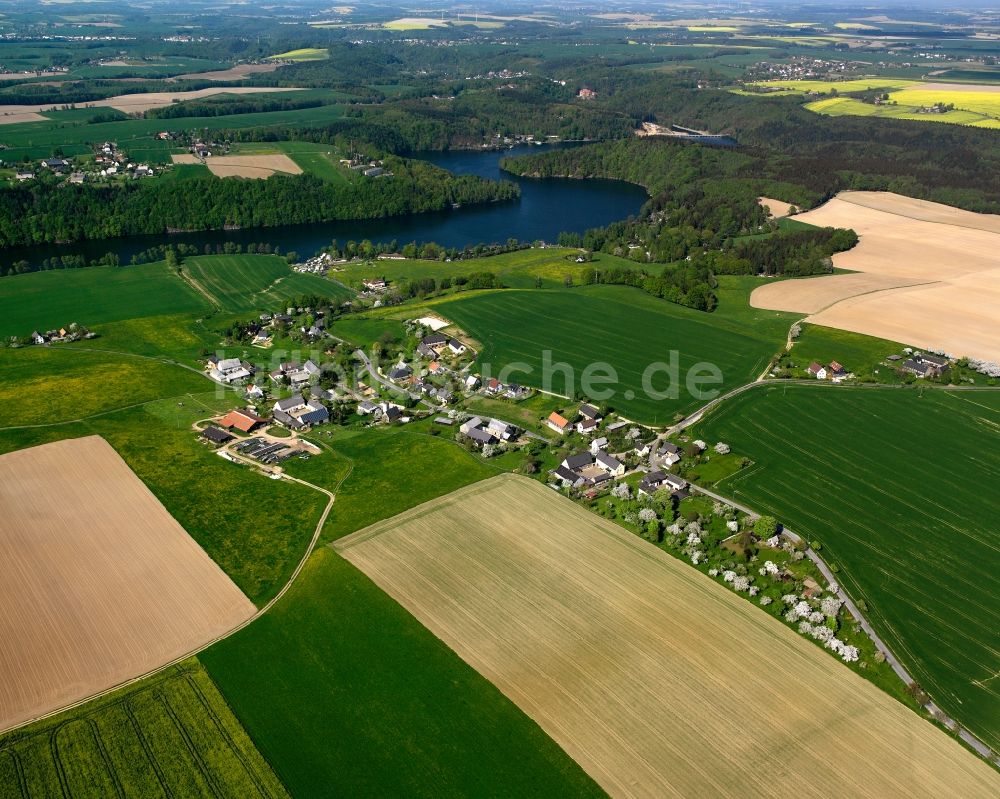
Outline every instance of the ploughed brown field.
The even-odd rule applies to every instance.
[[[129,680],[180,656],[226,632],[252,616],[256,608],[164,508],[108,443],[94,435],[0,455],[0,730],[22,723]]]
[[[204,162],[213,174],[219,177],[244,177],[265,179],[277,172],[292,174],[300,174],[303,169],[285,154],[263,154],[261,155],[240,155],[210,156]],[[176,154],[171,156],[174,163],[181,164],[192,164],[201,163],[200,159],[192,154]]]
[[[942,732],[858,676],[830,655],[737,595],[659,549],[527,478],[506,474],[472,485],[342,539],[332,545],[522,708],[613,797],[781,797],[802,796],[907,797],[991,797],[1000,795],[1000,776]]]
[[[996,321],[1000,298],[1000,216],[974,213],[943,205],[883,192],[844,192],[817,209],[795,216],[799,220],[819,226],[853,228],[861,237],[857,248],[833,256],[834,266],[859,273],[780,281],[757,288],[749,299],[753,307],[810,314],[808,322],[884,338],[927,349],[944,351],[957,357],[966,356],[1000,362],[1000,326]]]

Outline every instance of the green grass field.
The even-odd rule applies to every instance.
[[[0,799],[22,799],[29,796],[148,797],[210,796],[237,799],[288,797],[287,792],[239,723],[203,668],[194,659],[152,678],[84,706],[0,737]]]
[[[497,470],[482,463],[445,436],[438,437],[403,429],[377,428],[338,434],[331,442],[316,433],[312,437],[329,447],[339,458],[328,455],[304,461],[294,459],[285,463],[288,473],[337,492],[337,498],[324,529],[322,541],[333,540],[465,485],[495,475]],[[350,464],[350,475],[344,480],[344,463]]]
[[[170,313],[201,312],[208,309],[207,302],[161,263],[119,267],[90,267],[82,269],[57,270],[4,277],[0,283],[0,337],[29,335],[34,330],[42,331],[66,325],[73,321],[94,328],[103,323]]]
[[[866,602],[870,619],[887,644],[934,700],[994,749],[1000,748],[1000,581],[1000,544],[995,526],[1000,510],[1000,392],[946,392],[942,390],[834,388],[770,385],[729,400],[694,431],[705,440],[727,442],[735,453],[751,456],[756,465],[720,483],[719,490],[777,518],[808,539],[821,541],[823,558],[839,567],[838,578],[851,595]]]
[[[315,552],[293,589],[269,614],[199,656],[237,716],[293,796],[373,796],[442,797],[507,795],[523,797],[598,796],[603,793],[563,751],[510,701],[366,577],[328,547]],[[433,483],[433,473],[423,477]]]
[[[83,116],[77,111],[59,111],[45,112],[46,121],[27,122],[3,126],[3,140],[8,149],[4,150],[4,161],[13,161],[25,158],[38,159],[52,156],[58,148],[66,156],[92,155],[92,142],[114,141],[135,160],[157,164],[171,163],[170,154],[180,151],[174,142],[157,140],[156,134],[168,127],[167,120],[141,118],[89,123],[96,113]],[[206,117],[183,117],[184,129],[214,130],[282,126],[290,124],[319,125],[327,124],[343,115],[343,105],[325,105],[312,108]]]
[[[147,359],[81,349],[71,349],[63,344],[49,347],[27,347],[16,349],[0,349],[0,426],[50,425],[164,398],[181,396],[191,392],[203,392],[211,385],[204,377],[178,367]]]
[[[363,279],[381,275],[391,282],[426,278],[430,277],[438,280],[489,271],[499,276],[505,286],[513,288],[533,288],[538,277],[545,288],[562,287],[567,276],[579,284],[582,274],[589,268],[599,269],[620,266],[631,269],[638,268],[635,262],[602,253],[595,254],[592,263],[577,264],[574,260],[579,254],[578,250],[559,248],[532,248],[489,257],[450,262],[419,260],[379,260],[373,265],[348,264],[340,275],[349,285],[360,287]]]
[[[263,144],[241,144],[231,150],[231,154],[272,154],[279,153],[288,155],[302,170],[329,182],[345,184],[349,182],[351,176],[346,169],[339,164],[340,153],[331,145],[299,141],[282,141]]]
[[[433,305],[435,311],[459,325],[483,345],[479,366],[491,365],[493,375],[503,366],[525,363],[531,372],[519,371],[509,379],[545,389],[542,371],[544,351],[551,351],[551,361],[571,364],[575,373],[572,387],[558,371],[549,382],[551,391],[568,396],[581,388],[583,369],[594,363],[613,365],[619,379],[609,403],[628,418],[659,425],[671,422],[676,414],[692,410],[708,400],[694,397],[686,384],[687,371],[700,363],[714,363],[722,372],[723,384],[706,388],[726,389],[755,380],[781,346],[793,315],[750,309],[745,301],[752,282],[732,280],[720,287],[720,307],[712,314],[693,311],[622,286],[588,286],[570,290],[502,291],[461,296]],[[677,390],[676,398],[654,399],[643,388],[643,373],[653,362],[669,362],[672,350],[678,352],[680,386],[660,370],[649,377],[652,388],[661,393],[673,385]]]
[[[286,481],[276,481],[220,458],[198,440],[191,423],[238,405],[231,395],[218,398],[214,392],[204,393],[207,381],[198,377],[201,392],[176,396],[139,407],[107,414],[82,422],[0,431],[0,453],[58,440],[96,434],[106,439],[179,522],[257,606],[262,605],[278,591],[306,551],[317,520],[326,500],[321,494],[307,487]],[[101,372],[82,377],[93,394],[101,385]],[[6,424],[25,424],[11,419],[10,402],[0,395],[7,412]]]
[[[316,275],[294,273],[283,257],[262,255],[222,255],[218,256],[198,256],[186,258],[183,267],[186,273],[216,301],[224,311],[232,313],[246,313],[256,310],[275,310],[289,298],[310,294],[316,294],[332,298],[347,298],[351,292],[339,283]]]
[[[348,316],[337,319],[330,327],[329,332],[355,346],[369,350],[374,342],[385,334],[390,334],[394,339],[402,341],[406,330],[400,321],[383,317],[374,317]]]
[[[800,369],[805,369],[814,361],[826,365],[835,360],[842,364],[850,372],[863,379],[875,379],[874,370],[880,371],[878,377],[886,378],[890,370],[879,367],[889,355],[902,353],[903,344],[860,334],[812,324],[802,324],[800,337],[795,341],[789,357]]]

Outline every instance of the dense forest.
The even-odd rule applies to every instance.
[[[366,219],[444,209],[455,203],[470,204],[516,199],[520,188],[509,181],[497,182],[473,176],[456,176],[424,162],[388,157],[384,165],[394,176],[359,180],[351,184],[330,184],[310,175],[275,175],[266,180],[199,178],[179,182],[135,181],[115,186],[31,184],[0,189],[0,247],[63,242],[178,230],[198,230],[272,226],[347,219]]]

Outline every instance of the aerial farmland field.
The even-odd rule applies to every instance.
[[[978,213],[886,192],[843,192],[821,206],[796,217],[815,225],[851,228],[859,234],[859,246],[833,256],[834,266],[856,272],[766,284],[754,290],[750,302],[756,307],[810,312],[809,322],[901,342],[914,346],[992,361],[1000,359],[1000,329],[995,320],[995,310],[1000,304],[1000,271],[996,257],[1000,242],[1000,215]]]
[[[652,362],[667,362],[672,352],[677,350],[682,384],[688,369],[699,363],[715,364],[722,371],[723,383],[713,388],[725,390],[756,379],[782,344],[793,316],[775,312],[755,312],[747,308],[741,281],[726,282],[731,290],[720,292],[720,307],[713,313],[699,312],[646,295],[638,289],[618,286],[588,286],[570,290],[502,291],[465,296],[434,305],[434,311],[452,321],[484,345],[479,360],[480,368],[489,363],[495,376],[501,367],[515,363],[525,363],[532,371],[515,373],[510,380],[542,388],[543,352],[550,351],[552,362],[568,362],[575,370],[576,391],[584,368],[595,362],[609,363],[617,370],[619,382],[609,403],[629,418],[656,425],[668,424],[677,414],[692,410],[707,401],[695,398],[681,385],[679,398],[658,400],[647,396],[642,385],[642,373]],[[550,390],[562,394],[571,394],[565,378],[556,372]],[[664,390],[670,382],[662,372],[651,377],[654,389]]]
[[[181,280],[162,262],[134,266],[55,270],[3,277],[0,294],[0,337],[26,336],[35,330],[44,331],[74,322],[93,328],[101,323],[172,313],[203,312],[209,308],[206,300]]]
[[[7,728],[119,684],[179,656],[229,630],[254,614],[254,605],[188,535],[104,440],[95,436],[52,443],[0,456],[0,492],[5,510],[0,523],[0,567],[4,612],[0,618],[0,637],[6,643],[0,655],[0,727]]]
[[[228,703],[293,796],[398,796],[435,798],[504,795],[542,799],[564,796],[592,798],[605,795],[573,760],[515,705],[353,566],[327,547],[317,550],[288,594],[271,611],[238,634],[203,652],[199,657]]]
[[[255,747],[204,670],[193,659],[158,675],[84,706],[0,737],[0,798],[21,799],[31,796],[157,797],[209,795],[234,799],[279,799],[288,795],[272,770]]]
[[[752,458],[756,465],[722,482],[717,489],[783,521],[805,538],[821,542],[823,558],[839,567],[838,578],[851,595],[867,604],[873,625],[934,701],[994,748],[1000,747],[1000,696],[995,683],[1000,667],[1000,550],[996,522],[1000,508],[1000,392],[842,388],[769,385],[728,401],[696,428],[699,435],[728,443],[736,453]]]
[[[283,257],[262,255],[222,255],[218,256],[198,256],[186,258],[183,267],[192,280],[227,311],[234,313],[243,313],[271,308],[289,298],[309,294],[316,294],[333,298],[350,296],[350,291],[340,284],[317,275],[294,273]]]
[[[795,633],[729,591],[633,535],[528,478],[503,475],[460,490],[338,541],[335,547],[539,723],[606,791],[615,796],[776,796],[807,792],[859,796],[990,796],[1000,789],[1000,776],[951,739]]]

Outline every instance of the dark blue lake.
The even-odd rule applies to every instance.
[[[501,151],[416,152],[413,157],[424,159],[456,173],[511,180],[522,186],[520,201],[465,207],[446,211],[366,221],[346,221],[230,231],[214,231],[129,237],[3,251],[0,258],[12,262],[22,258],[34,263],[55,255],[82,254],[93,260],[110,251],[118,254],[122,263],[128,263],[132,255],[162,243],[216,244],[230,241],[244,244],[266,242],[307,257],[335,239],[342,243],[349,240],[398,241],[400,246],[410,241],[434,241],[446,247],[463,247],[468,244],[505,242],[509,237],[524,241],[544,240],[552,243],[562,231],[580,232],[637,214],[647,197],[644,188],[618,181],[520,178],[501,171],[498,163],[504,156],[542,151],[547,147],[527,146]]]

